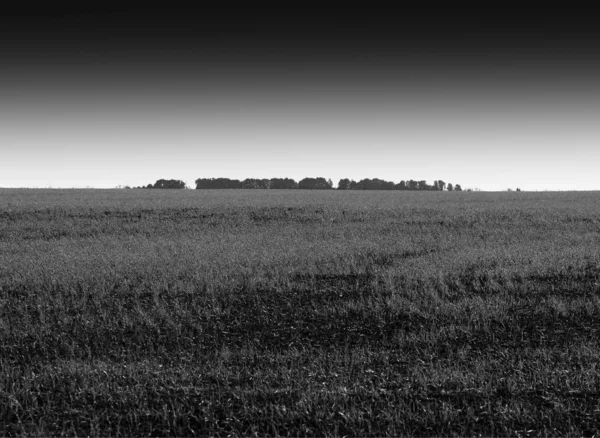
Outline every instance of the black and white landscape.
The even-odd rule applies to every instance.
[[[0,436],[599,436],[600,396],[600,176],[600,31],[593,10],[562,8],[477,9],[265,8],[52,7],[6,7],[0,16]]]

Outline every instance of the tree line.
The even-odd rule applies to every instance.
[[[401,181],[396,183],[375,178],[376,179],[364,179],[357,182],[353,180],[345,179],[341,179],[338,184],[337,190],[410,190],[433,191],[462,191],[462,188],[460,184],[447,183],[441,180],[435,180],[431,186],[424,180],[414,181],[416,180]]]
[[[224,178],[200,178],[195,181],[196,189],[319,189],[326,190],[333,189],[333,182],[329,179],[321,177],[316,178],[305,178],[297,182],[293,179],[287,178],[256,179],[250,178],[243,180]],[[415,181],[416,180],[401,181],[396,183],[379,179],[364,179],[356,181],[345,178],[340,180],[337,186],[337,190],[410,190],[433,191],[462,191],[461,185],[448,183],[441,180],[435,180],[431,186],[425,180]]]
[[[135,189],[186,189],[186,183],[180,180],[168,179],[170,180],[163,179],[159,179],[153,184],[148,184],[147,186],[143,186],[133,187]],[[124,188],[130,188],[128,185]]]
[[[332,180],[321,177],[313,178],[308,177],[297,182],[293,179],[287,178],[256,179],[250,178],[243,180],[224,178],[200,178],[195,181],[196,189],[293,189],[326,190],[334,189]],[[401,181],[397,183],[376,178],[372,179],[367,178],[357,181],[345,178],[338,181],[337,190],[403,190],[426,191],[462,191],[461,185],[448,183],[441,180],[435,180],[431,186],[424,180],[414,181],[416,180]],[[170,179],[159,179],[155,183],[145,186],[133,187],[137,189],[186,189],[185,181]]]

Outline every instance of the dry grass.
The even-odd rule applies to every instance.
[[[88,190],[5,190],[0,192],[0,435],[236,435],[383,436],[416,435],[591,436],[600,428],[600,348],[600,194],[593,192],[570,193],[380,192]]]

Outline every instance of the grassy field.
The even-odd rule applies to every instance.
[[[600,192],[549,193],[266,191],[122,190],[20,190],[0,189],[0,435],[155,436],[179,435],[420,436],[458,435],[465,436],[598,436],[600,428]]]

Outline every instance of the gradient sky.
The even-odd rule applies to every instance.
[[[160,179],[182,179],[192,188],[196,178],[226,177],[230,178],[313,177],[363,179],[444,181],[482,190],[600,190],[600,31],[592,11],[567,9],[308,9],[122,8],[52,9],[48,7],[32,11],[7,10],[0,19],[0,187],[111,187],[146,185]]]

